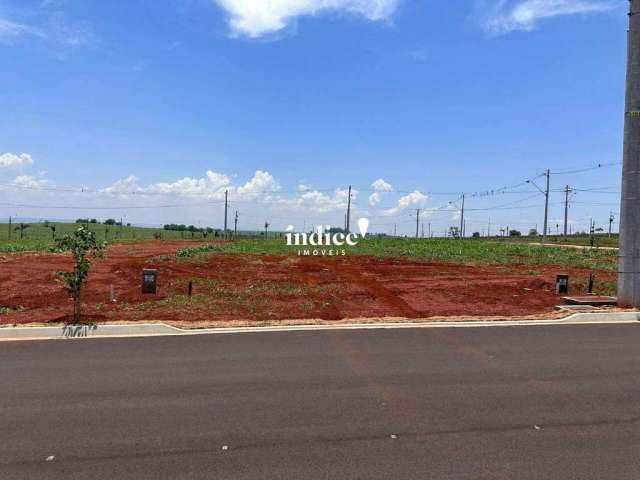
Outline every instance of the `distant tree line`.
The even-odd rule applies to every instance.
[[[199,228],[193,225],[188,226],[183,224],[167,224],[163,226],[164,230],[170,231],[189,232],[193,235],[196,233],[201,233],[205,238],[209,235],[213,234],[214,237],[218,237],[221,232],[210,227],[203,228]]]
[[[76,224],[99,224],[102,222],[97,221],[97,219],[80,218],[75,221]],[[101,223],[107,225],[122,226],[122,222],[121,221],[117,221],[114,219],[110,218]],[[130,223],[127,223],[127,226],[130,226]]]

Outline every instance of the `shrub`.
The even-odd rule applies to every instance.
[[[81,296],[82,290],[85,284],[91,267],[91,263],[87,257],[102,257],[106,246],[106,242],[96,242],[95,233],[83,227],[79,227],[73,234],[64,236],[55,240],[55,250],[60,251],[71,252],[74,260],[74,270],[71,272],[57,272],[65,281],[67,290],[74,301],[74,323],[80,323],[81,319]]]

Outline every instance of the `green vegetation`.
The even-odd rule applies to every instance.
[[[63,252],[71,252],[74,260],[74,270],[71,272],[61,272],[57,273],[62,277],[66,284],[67,290],[74,301],[74,323],[80,323],[81,317],[81,296],[82,290],[86,282],[91,265],[90,260],[86,257],[102,257],[107,242],[97,242],[95,233],[86,229],[84,226],[81,226],[71,234],[55,239],[55,250]]]
[[[613,270],[617,269],[617,252],[608,250],[555,248],[530,245],[525,242],[509,242],[492,240],[470,239],[461,240],[451,239],[422,239],[379,237],[370,237],[353,247],[346,248],[347,255],[366,255],[382,257],[399,257],[460,263],[483,264],[561,265],[575,267]],[[309,250],[313,251],[314,247],[289,247],[282,239],[261,240],[257,239],[243,239],[215,247],[215,253],[297,255],[298,251]],[[332,247],[315,247],[318,250],[328,250]],[[207,252],[203,250],[200,254]]]
[[[570,235],[565,238],[561,235],[551,235],[547,237],[547,243],[567,245],[587,246],[591,246],[591,238],[589,234],[580,234],[576,235]],[[610,237],[606,234],[597,234],[593,236],[594,247],[618,247],[618,235],[614,234]],[[524,237],[512,237],[506,240],[508,241],[541,243],[541,236],[526,236]]]
[[[197,228],[193,226],[173,225],[166,225],[162,228],[137,227],[117,222],[113,219],[109,219],[102,223],[98,223],[95,219],[79,219],[74,223],[41,222],[25,224],[17,223],[7,224],[9,223],[0,224],[0,253],[7,253],[27,251],[47,251],[53,246],[55,238],[73,233],[79,225],[83,225],[89,231],[94,232],[97,241],[107,241],[111,244],[118,243],[130,243],[148,240],[210,240],[221,239],[222,231],[209,228]],[[243,231],[237,235],[247,238],[262,237],[265,232]]]
[[[0,315],[7,315],[12,313],[21,312],[26,310],[27,309],[21,306],[20,306],[13,308],[0,306]]]
[[[531,265],[554,264],[578,267],[616,270],[617,252],[608,250],[547,248],[530,244],[540,242],[540,237],[530,236],[513,236],[508,238],[428,239],[381,237],[369,237],[357,246],[344,248],[349,255],[367,255],[387,257],[403,257],[419,259],[484,264],[518,264]],[[224,253],[245,254],[297,255],[298,250],[312,250],[314,247],[289,247],[280,236],[267,239],[252,232],[252,236],[228,243],[185,248],[178,251],[177,256],[184,260],[202,262],[210,255]],[[74,231],[79,225],[71,223],[45,223],[31,223],[29,228],[23,229],[24,240],[19,239],[20,231],[12,231],[12,240],[8,241],[8,224],[0,224],[0,252],[48,251],[53,244],[53,236],[59,237]],[[96,240],[112,243],[135,242],[156,239],[178,240],[185,239],[211,240],[216,237],[198,232],[100,224],[90,222],[84,226],[95,233]],[[569,244],[589,247],[590,235],[574,235],[565,239],[561,236],[548,236],[548,243]],[[617,236],[608,237],[601,234],[595,236],[595,246],[617,246]],[[331,248],[316,247],[327,250]]]
[[[21,226],[21,224],[12,224],[10,229],[8,223],[0,224],[0,252],[43,251],[49,250],[53,244],[54,239],[74,232],[81,223],[64,223],[42,222],[40,223],[30,223],[28,227]],[[150,228],[119,225],[115,221],[102,224],[90,220],[83,224],[87,230],[93,232],[97,240],[112,243],[137,242],[147,240],[156,240],[205,239],[207,234],[201,232],[179,231],[172,231],[161,228]]]
[[[223,248],[218,245],[202,245],[204,246],[193,247],[189,247],[181,249],[177,251],[177,256],[181,258],[192,258],[200,256],[201,254],[222,252]]]

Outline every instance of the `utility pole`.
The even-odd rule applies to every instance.
[[[424,223],[422,223],[421,226],[421,238],[424,238],[425,234],[424,236]]]
[[[352,187],[353,186],[349,185],[348,190],[348,205],[347,209],[346,228],[346,234],[350,233],[350,220],[351,200],[351,193]]]
[[[568,219],[569,194],[572,190],[570,188],[568,184],[565,188],[565,202],[564,223],[564,235],[565,239],[567,237]]]
[[[234,229],[234,239],[237,239],[237,233],[238,217],[238,213],[239,212],[235,211]]]
[[[228,205],[228,190],[225,190],[225,200],[224,221],[224,238],[227,239],[228,232],[227,225]]]
[[[465,195],[463,192],[462,197],[461,217],[460,224],[460,238],[463,238],[464,236],[465,220],[464,222],[465,204]]]
[[[549,200],[550,178],[550,169],[547,169],[545,173],[546,179],[545,202],[544,230],[543,234],[542,243],[547,243],[548,227],[548,212]]]
[[[489,239],[491,235],[490,231],[491,233],[491,219],[490,216],[488,222],[487,236]]]
[[[612,234],[612,225],[614,221],[614,216],[613,212],[610,212],[609,222],[608,237],[610,238]]]
[[[8,239],[11,240],[12,238],[12,218],[13,217],[9,216],[9,222],[8,226],[9,230],[8,233]]]
[[[428,226],[428,238],[431,238],[432,234],[431,233],[431,224],[429,221]]]
[[[394,223],[394,231],[393,229],[394,233],[393,236],[396,237],[397,235],[397,224]]]
[[[419,238],[419,223],[420,213],[420,209],[417,209],[416,212],[416,238]]]
[[[625,109],[624,144],[620,220],[619,270],[618,285],[618,305],[624,307],[640,307],[640,147],[640,0],[631,0],[630,5],[628,39]]]

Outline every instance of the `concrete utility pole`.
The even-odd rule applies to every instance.
[[[11,240],[12,238],[12,218],[13,217],[9,216],[9,222],[8,226],[9,230],[8,231],[8,239]]]
[[[491,235],[490,230],[491,232],[491,219],[489,216],[488,224],[487,235],[488,239]]]
[[[461,215],[460,226],[460,238],[464,238],[465,219],[464,221],[465,205],[465,195],[463,192],[462,197]]]
[[[346,234],[350,233],[350,219],[351,199],[351,193],[352,187],[353,186],[349,185],[348,190],[348,205],[347,209],[346,230]]]
[[[425,237],[424,232],[424,223],[422,223],[421,226],[421,238],[424,238]]]
[[[640,307],[640,0],[630,0],[630,5],[628,39],[628,49],[625,108],[624,143],[620,221],[619,269],[618,286],[618,305],[625,307]]]
[[[420,213],[420,209],[417,209],[416,212],[416,238],[419,238],[419,223]]]
[[[225,190],[225,202],[224,221],[224,237],[226,240],[228,231],[227,226],[228,206],[228,190]]]
[[[546,243],[547,239],[548,231],[548,212],[549,200],[550,178],[550,171],[548,168],[545,173],[546,179],[545,202],[544,230],[543,234],[542,243]]]
[[[564,235],[565,239],[567,237],[568,219],[568,213],[569,197],[569,193],[572,191],[568,185],[565,188],[565,202],[564,223]]]
[[[238,217],[238,213],[239,212],[235,211],[234,229],[234,239],[238,238],[237,237],[237,233]]]

